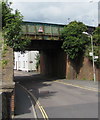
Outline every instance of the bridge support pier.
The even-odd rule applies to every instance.
[[[66,54],[60,49],[56,49],[58,50],[46,50],[40,51],[40,70],[41,74],[42,74],[48,77],[52,77],[65,78],[66,76]]]

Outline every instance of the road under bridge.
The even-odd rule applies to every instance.
[[[55,24],[44,23],[30,22],[23,22],[22,26],[23,36],[25,36],[29,37],[30,40],[31,38],[31,44],[25,48],[29,51],[32,50],[38,50],[40,53],[40,70],[41,74],[51,77],[66,77],[66,70],[67,56],[61,48],[63,41],[61,37],[61,33],[65,25]],[[91,33],[94,29],[93,27],[88,27],[88,32]],[[24,37],[23,38],[24,40]]]

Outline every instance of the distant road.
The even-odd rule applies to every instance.
[[[36,98],[37,102],[39,101],[39,102],[44,109],[46,114],[48,118],[98,118],[98,92],[90,90],[84,89],[83,89],[65,84],[61,84],[60,82],[54,81],[53,78],[51,82],[50,79],[47,79],[38,75],[32,75],[32,73],[20,72],[21,73],[16,72],[15,75],[16,75],[15,80],[16,81],[18,82],[30,91]],[[23,101],[25,101],[27,99],[23,97]],[[36,111],[39,111],[36,109],[38,109],[36,105],[35,107]],[[23,104],[19,102],[17,105]],[[21,93],[21,91],[19,88],[19,92]],[[26,104],[29,104],[27,100]],[[20,93],[15,93],[18,94]],[[27,112],[29,112],[28,110]],[[22,76],[19,76],[20,75]]]

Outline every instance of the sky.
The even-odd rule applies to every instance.
[[[83,0],[27,0],[12,0],[13,3],[11,7],[15,10],[16,9],[18,9],[24,17],[23,21],[37,22],[50,23],[63,24],[67,24],[72,21],[77,20],[75,21],[80,21],[89,26],[98,26],[98,21],[99,21],[100,24],[100,19],[98,20],[98,11],[100,11],[100,7],[98,7],[98,5],[100,6],[98,3],[99,0],[95,0],[89,1],[91,0],[85,0],[82,2]]]

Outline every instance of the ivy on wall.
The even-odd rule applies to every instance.
[[[85,35],[81,32],[83,32],[87,30],[86,24],[85,26],[82,22],[80,22],[74,21],[70,23],[66,26],[64,28],[62,32],[63,43],[62,47],[63,49],[67,54],[71,60],[78,60],[79,56],[84,53],[85,49],[86,49],[86,45],[90,43],[90,39]]]
[[[92,35],[93,37],[93,46],[94,52],[94,56],[98,56],[98,59],[95,59],[95,66],[96,64],[97,68],[100,68],[100,27],[99,26],[97,27],[96,28]],[[90,60],[90,61],[94,60],[91,58],[93,57],[88,54],[92,51],[91,43],[88,47],[87,45],[86,53],[85,54]]]
[[[74,21],[70,23],[66,26],[64,28],[62,32],[63,45],[62,46],[63,49],[71,60],[76,61],[78,60],[81,55],[85,55],[86,56],[92,61],[92,57],[90,55],[89,57],[89,52],[93,51],[92,50],[91,45],[91,39],[88,37],[89,36],[82,33],[88,30],[87,29],[86,25],[81,22]],[[93,44],[94,52],[94,56],[98,56],[98,58],[95,62],[96,65],[99,69],[100,67],[100,27],[97,27],[93,33]]]

